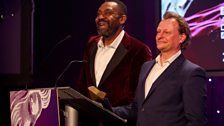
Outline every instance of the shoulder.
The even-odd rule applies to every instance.
[[[200,66],[187,59],[186,59],[183,65],[188,68],[193,69],[205,69]]]
[[[148,52],[152,52],[151,51],[148,45],[147,45],[142,41],[141,41],[138,39],[130,35],[126,32],[125,33],[121,43],[128,49],[137,50],[143,50]]]
[[[151,60],[144,62],[143,66],[142,64],[142,69],[146,69],[147,67],[152,66],[156,63],[155,59],[154,59],[152,60]]]
[[[126,32],[125,32],[124,36],[123,41],[133,45],[140,46],[144,47],[147,46],[144,42],[130,35]]]
[[[86,49],[88,50],[90,48],[95,47],[100,39],[100,36],[98,35],[94,35],[96,36],[91,36],[88,40],[88,42],[86,44]]]
[[[206,74],[205,69],[202,67],[194,63],[187,59],[183,62],[183,70],[186,71],[187,71],[192,74],[193,73],[200,73],[204,75]]]
[[[182,54],[176,58],[173,62],[172,64],[175,66],[179,67],[177,68],[182,68],[186,70],[189,69],[187,70],[198,69],[204,69],[202,67],[198,65],[186,58],[184,54]]]
[[[98,35],[94,35],[96,36],[91,36],[88,41],[88,43],[96,43],[100,40],[100,36]]]

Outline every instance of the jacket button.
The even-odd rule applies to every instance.
[[[144,108],[141,108],[142,113],[144,110]]]

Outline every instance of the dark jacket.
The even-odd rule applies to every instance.
[[[147,62],[142,67],[139,78],[139,81],[136,94],[135,99],[131,107],[119,107],[114,109],[115,113],[122,116],[122,117],[129,118],[137,116],[137,126],[207,126],[206,107],[206,82],[205,71],[200,67],[192,63],[188,60],[181,54],[177,59],[173,61],[170,65],[158,78],[153,84],[146,98],[144,93],[145,83],[147,77],[150,71],[155,63],[155,60]]]
[[[130,104],[133,100],[138,81],[139,74],[142,64],[147,61],[152,59],[151,52],[148,46],[147,46],[142,42],[136,39],[125,33],[125,34],[122,40],[107,66],[102,77],[98,87],[98,89],[107,93],[106,97],[108,98],[112,106],[117,106]],[[85,63],[81,71],[81,75],[79,83],[77,89],[79,91],[84,95],[88,96],[87,88],[90,86],[96,86],[95,80],[94,65],[95,57],[97,50],[97,44],[101,36],[95,36],[90,38],[84,53],[84,59],[89,63]]]

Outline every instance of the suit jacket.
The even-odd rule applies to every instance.
[[[142,67],[139,78],[139,81],[135,98],[135,102],[133,103],[131,107],[120,107],[114,109],[115,113],[123,117],[130,118],[130,116],[137,116],[137,126],[206,126],[207,122],[206,113],[206,82],[205,71],[200,67],[192,63],[188,60],[181,54],[178,58],[173,61],[170,65],[158,78],[153,84],[146,98],[144,93],[145,83],[147,77],[150,71],[155,63],[155,60],[150,61],[145,63]]]
[[[98,89],[107,93],[106,97],[108,98],[112,106],[117,106],[130,104],[133,100],[138,81],[139,74],[142,64],[152,58],[150,48],[138,40],[125,33],[125,34],[122,40],[111,59],[106,68],[100,82],[98,88]],[[87,88],[90,86],[96,86],[95,80],[94,65],[95,57],[97,50],[97,44],[101,36],[95,36],[90,38],[90,39],[85,50],[84,56],[84,60],[88,61],[88,63],[84,64],[83,69],[82,67],[80,79],[77,89],[79,91],[84,95],[88,96]]]

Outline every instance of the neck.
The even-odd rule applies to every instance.
[[[105,46],[107,46],[111,44],[112,42],[113,44],[113,42],[121,32],[122,30],[123,29],[118,29],[116,33],[114,35],[107,37],[103,36],[103,40],[102,38],[104,45]]]
[[[177,53],[179,50],[171,52],[161,52],[160,55],[160,62],[163,63],[164,62]]]

